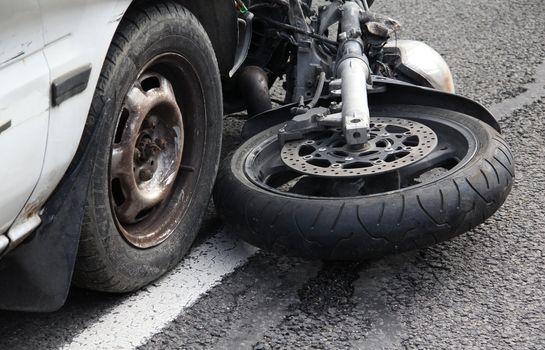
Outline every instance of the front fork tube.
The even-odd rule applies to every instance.
[[[342,119],[343,131],[347,144],[357,147],[367,144],[368,139],[368,132],[370,125],[370,116],[367,95],[367,81],[369,77],[369,69],[367,64],[362,58],[346,58],[339,66],[341,82],[342,110]]]
[[[368,132],[370,125],[370,116],[367,95],[367,85],[370,75],[370,71],[368,59],[364,53],[360,20],[363,11],[355,2],[347,1],[343,6],[341,24],[342,31],[339,37],[341,41],[341,47],[339,63],[337,67],[337,76],[341,81],[342,111],[342,119],[343,131],[347,144],[355,148],[363,148],[368,141]]]

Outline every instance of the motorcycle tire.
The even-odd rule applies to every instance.
[[[459,154],[456,164],[438,175],[403,188],[393,189],[386,186],[384,190],[369,194],[331,197],[327,195],[306,194],[285,192],[272,185],[258,181],[261,169],[253,168],[248,159],[279,157],[280,149],[276,139],[281,124],[256,135],[242,144],[220,168],[214,192],[216,206],[235,234],[255,246],[281,254],[312,259],[341,260],[362,260],[417,249],[450,239],[479,225],[499,209],[509,193],[513,184],[515,171],[513,158],[508,146],[500,134],[490,126],[470,116],[448,110],[424,106],[385,105],[370,108],[372,119],[378,117],[393,117],[412,120],[426,125],[438,133],[438,147],[457,139],[451,146],[466,150]],[[374,183],[385,185],[390,177],[382,173]],[[267,144],[271,144],[276,155],[266,155]],[[418,162],[422,165],[431,160],[424,158]],[[313,191],[319,191],[321,186],[316,186]]]

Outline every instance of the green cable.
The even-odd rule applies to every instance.
[[[241,14],[246,14],[244,13],[248,12],[248,8],[246,6],[242,1],[243,0],[236,0],[237,3],[239,7],[239,10]]]

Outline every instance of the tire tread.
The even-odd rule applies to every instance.
[[[483,153],[471,164],[436,184],[391,195],[386,199],[365,201],[319,200],[310,200],[298,206],[299,210],[291,210],[291,202],[280,196],[265,195],[263,190],[248,190],[249,185],[240,183],[232,168],[236,162],[230,157],[221,168],[215,191],[215,201],[221,213],[243,239],[262,248],[276,251],[285,254],[308,258],[339,259],[365,259],[427,246],[449,239],[481,224],[503,204],[513,184],[514,174],[514,163],[512,154],[500,134],[487,125],[465,115],[487,135]],[[252,226],[250,235],[244,222],[271,223],[269,228]],[[244,200],[246,204],[242,213],[233,203],[240,203],[239,193],[251,197]],[[279,251],[279,245],[284,249]]]

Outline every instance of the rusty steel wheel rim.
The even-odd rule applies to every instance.
[[[147,248],[155,246],[164,241],[172,233],[177,221],[161,218],[161,212],[170,205],[169,213],[177,213],[172,207],[172,192],[181,165],[184,148],[184,124],[182,115],[173,86],[164,76],[150,69],[141,74],[131,87],[125,97],[115,132],[111,154],[110,169],[110,196],[116,223],[121,233],[129,243],[139,248]],[[180,202],[174,198],[174,202]]]

